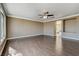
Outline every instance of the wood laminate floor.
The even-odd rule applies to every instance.
[[[23,38],[11,40],[8,40],[2,55],[5,56],[79,56],[79,41],[73,40],[63,39],[61,43],[62,43],[61,47],[62,45],[62,48],[58,48],[61,46],[58,46],[57,50],[56,47],[56,39],[48,36],[35,36],[37,37]]]

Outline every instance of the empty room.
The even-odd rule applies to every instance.
[[[0,3],[0,56],[79,56],[79,3]]]

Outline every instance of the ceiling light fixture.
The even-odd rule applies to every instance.
[[[51,15],[48,11],[46,12],[41,13],[43,14],[39,14],[39,17],[45,19],[52,17],[54,17],[54,15],[52,13]]]

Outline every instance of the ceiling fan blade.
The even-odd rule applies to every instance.
[[[55,16],[52,14],[48,15],[46,16]]]

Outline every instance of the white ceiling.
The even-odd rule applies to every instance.
[[[6,12],[7,15],[9,15],[9,16],[16,16],[16,17],[25,18],[30,20],[37,20],[37,21],[40,21],[40,20],[43,21],[43,19],[41,19],[38,17],[38,14],[40,14],[40,13],[44,9],[50,12],[50,13],[53,13],[55,17],[55,18],[52,18],[51,20],[57,19],[56,18],[61,18],[61,17],[70,16],[70,15],[79,14],[79,4],[78,3],[4,3],[3,5],[4,5],[4,8],[5,8]],[[46,20],[50,20],[50,19],[46,19]],[[45,19],[44,19],[45,20]]]

